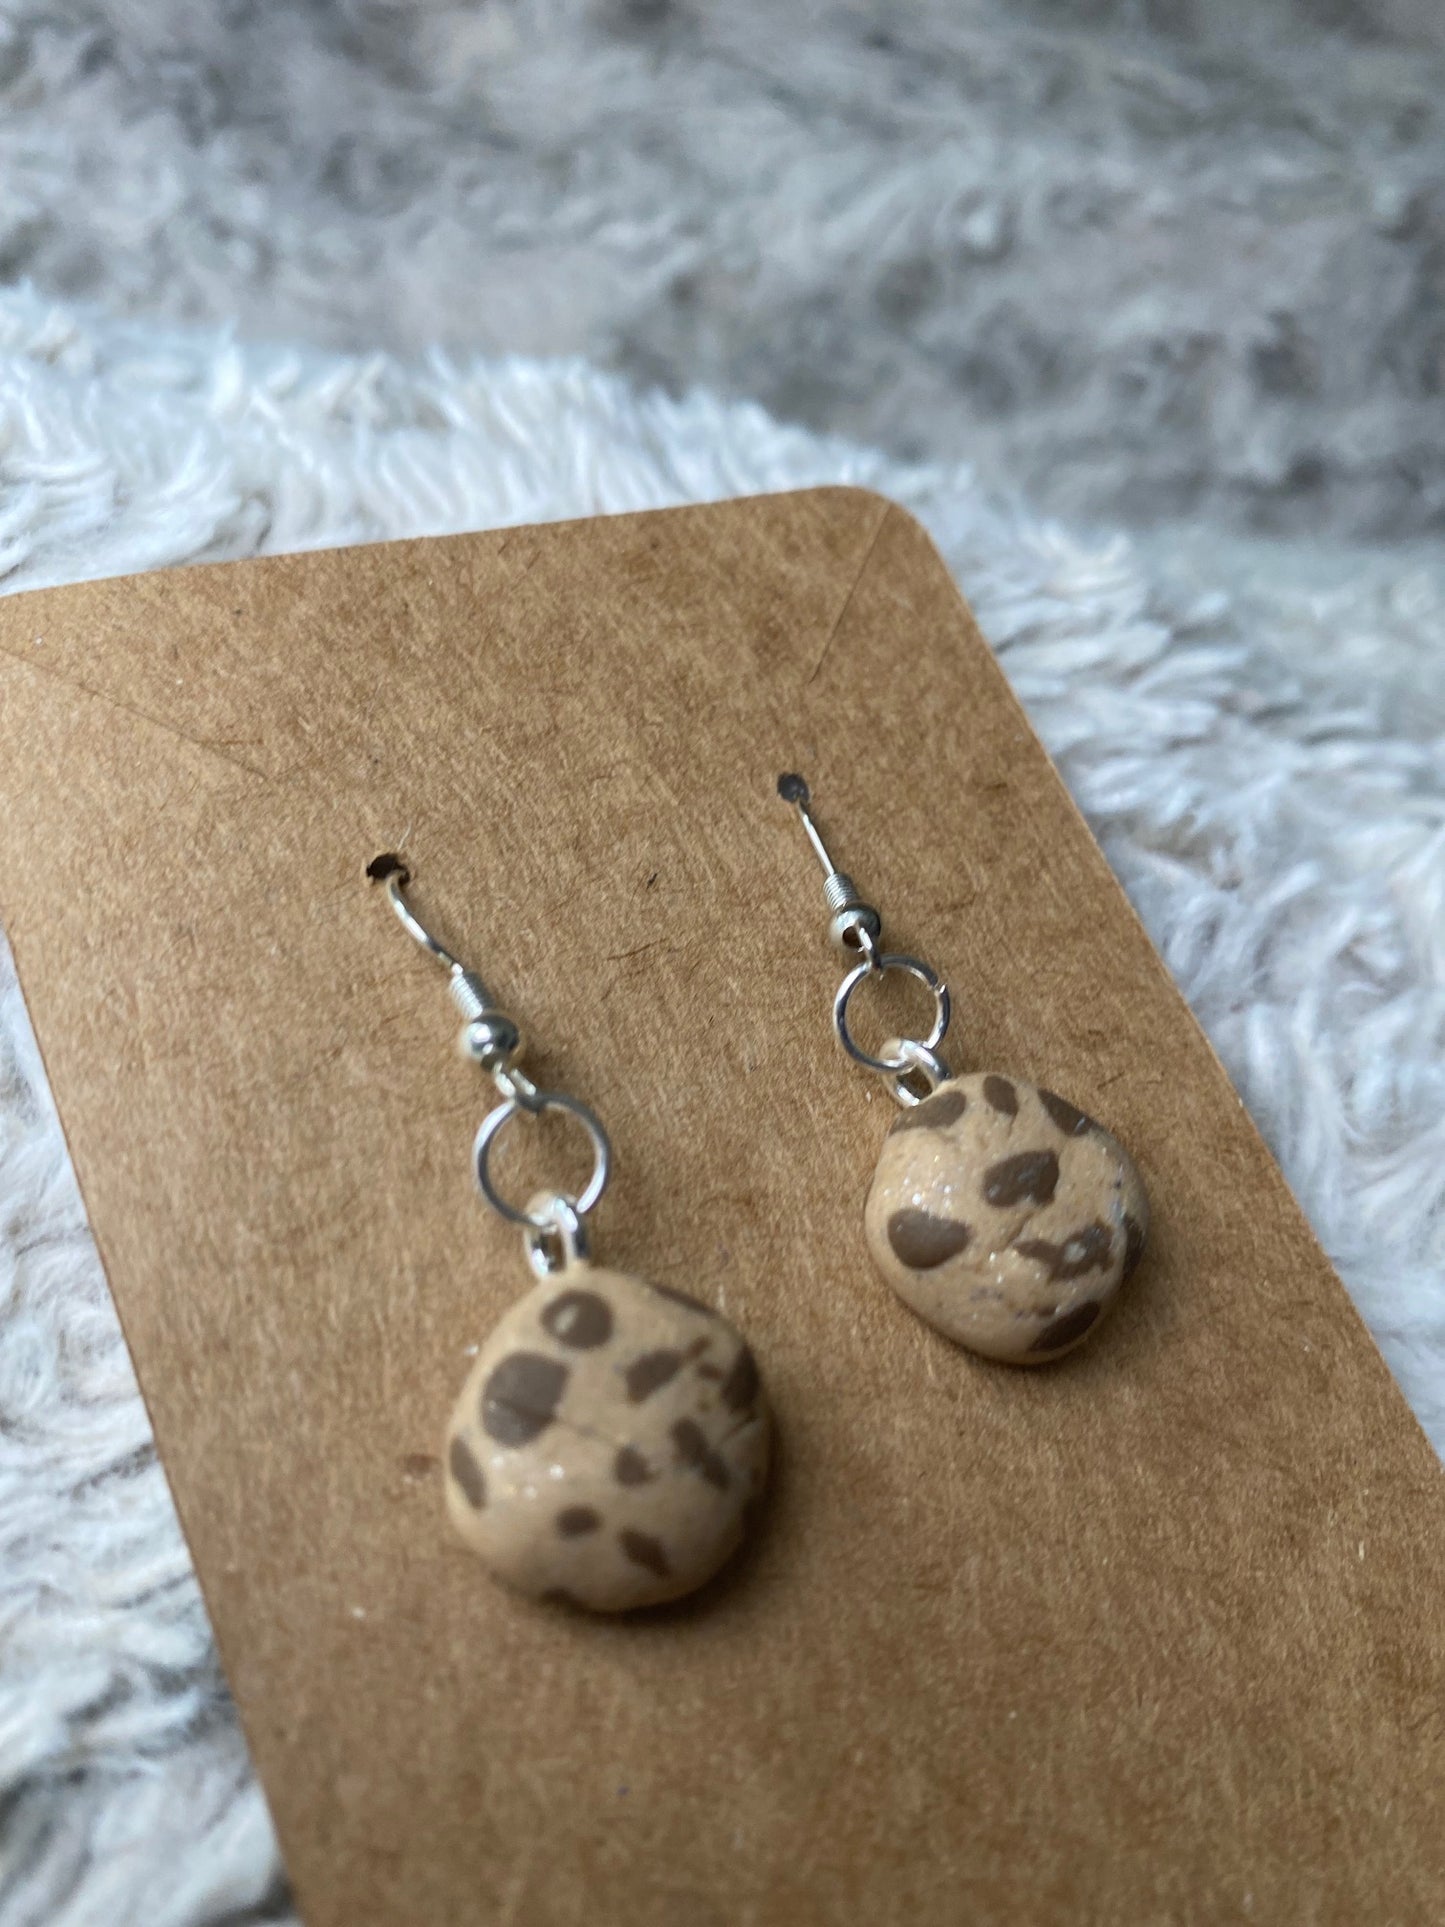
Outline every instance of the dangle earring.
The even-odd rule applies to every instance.
[[[537,1282],[503,1315],[482,1347],[449,1422],[445,1461],[446,1505],[455,1528],[498,1578],[526,1594],[608,1613],[680,1598],[709,1580],[739,1544],[766,1479],[771,1419],[752,1352],[728,1321],[688,1295],[591,1264],[585,1221],[603,1195],[610,1174],[610,1142],[595,1112],[568,1093],[539,1089],[520,1067],[521,1035],[484,986],[421,922],[405,896],[410,874],[397,855],[383,855],[367,867],[411,936],[446,969],[462,1022],[461,1051],[491,1077],[503,1100],[485,1115],[474,1142],[474,1171],[482,1195],[496,1212],[522,1229],[526,1257]],[[594,1170],[579,1196],[543,1191],[520,1207],[500,1194],[491,1164],[497,1139],[513,1117],[562,1111],[582,1124],[591,1141]]]
[[[1092,1331],[1142,1257],[1149,1208],[1141,1177],[1127,1152],[1110,1134],[1069,1101],[1016,1077],[978,1073],[953,1076],[937,1054],[951,1019],[948,988],[929,965],[916,958],[882,951],[880,916],[832,861],[810,814],[808,787],[800,775],[786,774],[778,780],[779,795],[794,806],[824,871],[832,942],[855,960],[835,994],[833,1020],[839,1041],[851,1059],[879,1075],[903,1111],[886,1138],[865,1208],[866,1237],[876,1266],[904,1303],[945,1336],[984,1356],[1019,1365],[1059,1359]],[[849,1027],[849,1004],[860,983],[890,972],[905,973],[923,984],[935,1000],[935,1021],[926,1039],[889,1039],[877,1056],[860,1047]]]

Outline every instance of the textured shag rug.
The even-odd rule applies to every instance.
[[[1049,510],[1107,525],[1200,515],[1244,529],[1377,537],[1445,531],[1445,10],[1434,0],[727,0],[317,0],[285,7],[246,0],[0,0],[0,275],[124,313],[239,324],[243,331],[343,348],[573,354],[678,393],[696,382],[909,458],[968,459]]]
[[[1210,1032],[1436,1446],[1445,1449],[1445,806],[1441,580],[1431,569],[1359,554],[1270,561],[1211,537],[1189,562],[1212,592],[1191,594],[1122,538],[1083,540],[989,491],[965,467],[910,465],[777,423],[755,406],[644,395],[576,363],[433,356],[414,361],[242,346],[213,332],[156,333],[22,295],[0,296],[0,571],[7,589],[204,559],[611,511],[841,479],[884,489],[926,521],[1172,969]],[[9,964],[0,965],[0,1920],[4,1927],[175,1927],[289,1917],[283,1879],[82,1212]]]

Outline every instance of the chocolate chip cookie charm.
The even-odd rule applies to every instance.
[[[462,1051],[491,1075],[504,1100],[484,1117],[474,1148],[476,1179],[489,1205],[520,1228],[536,1284],[505,1313],[481,1348],[449,1421],[444,1454],[447,1510],[454,1527],[496,1576],[524,1594],[603,1612],[619,1612],[680,1598],[710,1579],[740,1544],[768,1475],[769,1410],[753,1352],[729,1322],[693,1296],[590,1263],[585,1220],[604,1192],[610,1171],[610,1142],[592,1109],[562,1092],[539,1090],[520,1068],[521,1034],[484,987],[421,923],[404,895],[409,875],[398,858],[383,855],[368,866],[411,935],[448,969],[454,999],[463,1015]],[[580,1196],[542,1192],[521,1209],[501,1195],[493,1178],[492,1155],[498,1136],[513,1117],[563,1111],[586,1128],[595,1155],[592,1176]]]
[[[952,1076],[937,1054],[950,1020],[949,990],[931,967],[917,958],[881,952],[881,918],[831,860],[810,814],[808,787],[798,775],[783,775],[778,793],[795,807],[824,869],[833,943],[857,959],[836,992],[833,1017],[838,1038],[850,1057],[882,1077],[903,1111],[886,1138],[865,1208],[866,1237],[876,1266],[906,1305],[945,1336],[984,1356],[1017,1364],[1047,1363],[1074,1349],[1095,1329],[1142,1257],[1150,1212],[1143,1183],[1128,1153],[1111,1134],[1068,1100],[1016,1077],[993,1073]],[[876,1056],[860,1047],[849,1026],[849,1004],[860,983],[894,970],[922,983],[935,999],[935,1023],[925,1039],[890,1039]]]

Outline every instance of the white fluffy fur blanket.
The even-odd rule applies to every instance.
[[[9,590],[91,575],[397,535],[473,528],[848,479],[886,490],[927,521],[1160,948],[1211,1034],[1435,1444],[1445,1447],[1445,789],[1439,753],[1445,702],[1440,586],[1429,571],[1341,556],[1269,569],[1264,590],[1253,550],[1203,546],[1182,563],[1048,525],[982,490],[964,467],[913,467],[777,425],[754,406],[642,396],[575,363],[435,358],[416,364],[244,347],[215,333],[171,334],[98,320],[24,294],[0,296],[0,576]],[[268,1825],[215,1663],[208,1628],[82,1216],[13,975],[0,962],[0,1920],[4,1927],[175,1927],[287,1915]]]

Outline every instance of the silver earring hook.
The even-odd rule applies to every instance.
[[[395,912],[403,926],[419,945],[451,971],[461,971],[465,967],[436,936],[428,930],[406,900],[404,893],[411,880],[409,871],[396,853],[386,853],[374,859],[367,867],[367,877],[382,884]]]
[[[586,1260],[587,1246],[581,1220],[598,1204],[610,1177],[611,1146],[603,1126],[591,1108],[563,1092],[540,1089],[521,1068],[522,1033],[516,1023],[499,1008],[479,975],[467,967],[423,922],[404,894],[411,881],[410,871],[398,854],[388,851],[367,864],[366,876],[382,885],[401,925],[420,947],[447,970],[452,997],[465,1020],[460,1040],[463,1053],[490,1075],[504,1101],[485,1116],[474,1142],[473,1163],[477,1183],[485,1199],[499,1214],[524,1228],[530,1261],[540,1273]],[[508,1201],[498,1189],[490,1167],[494,1145],[504,1125],[521,1111],[534,1117],[548,1110],[569,1115],[587,1131],[593,1154],[593,1173],[578,1198],[560,1192],[540,1194],[524,1209]]]
[[[891,1095],[905,1109],[921,1101],[922,1095],[910,1080],[922,1081],[930,1091],[949,1074],[937,1054],[951,1020],[949,988],[927,962],[909,955],[884,953],[881,948],[881,919],[877,910],[862,899],[852,878],[836,866],[811,815],[809,786],[801,775],[787,772],[777,779],[779,797],[796,808],[804,830],[825,871],[824,894],[832,915],[828,934],[836,947],[860,959],[847,972],[834,998],[833,1023],[839,1042],[851,1059],[884,1078]],[[935,1018],[926,1039],[890,1039],[879,1056],[862,1049],[848,1025],[851,997],[865,979],[892,971],[909,975],[934,996]]]
[[[836,947],[860,955],[870,963],[876,957],[882,921],[877,910],[862,898],[851,876],[839,869],[829,853],[811,813],[809,788],[804,778],[798,773],[782,773],[777,782],[778,795],[795,807],[805,833],[825,872],[824,896],[832,916],[829,928],[830,939]]]
[[[366,874],[374,882],[381,883],[400,923],[417,944],[448,971],[454,1000],[466,1019],[500,1014],[493,998],[479,975],[468,968],[423,922],[404,895],[411,882],[410,871],[398,855],[389,852],[375,857],[367,867]]]
[[[779,776],[777,785],[779,796],[796,807],[804,830],[827,876],[840,875],[839,869],[829,854],[810,812],[810,791],[804,778],[798,773],[785,773]]]

